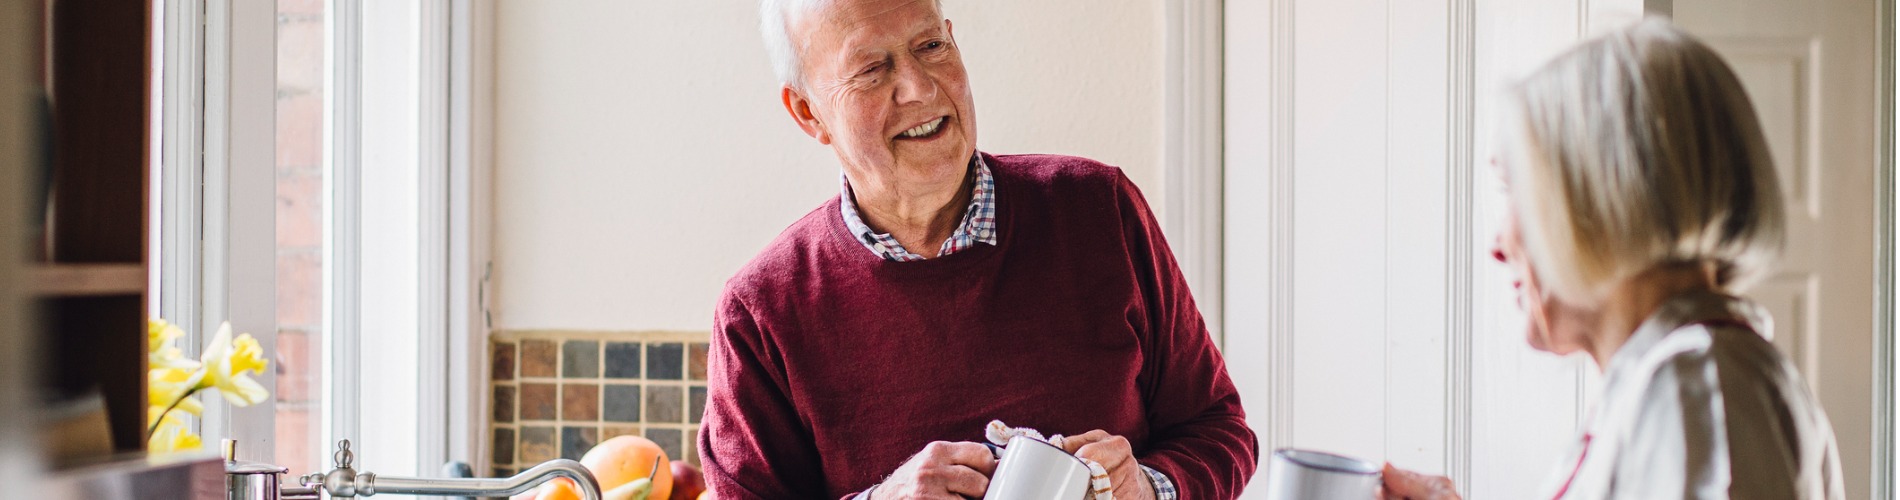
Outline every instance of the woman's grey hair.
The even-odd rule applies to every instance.
[[[776,75],[783,84],[802,89],[801,61],[803,48],[802,41],[793,39],[790,27],[800,24],[804,17],[835,0],[760,0],[760,30]],[[940,10],[942,0],[933,0]]]
[[[1739,292],[1768,274],[1784,246],[1784,204],[1776,172],[1753,106],[1735,73],[1711,48],[1664,20],[1652,19],[1587,41],[1554,59],[1510,89],[1503,102],[1499,158],[1504,167],[1525,246],[1537,276],[1561,298],[1591,304],[1612,286],[1645,270],[1676,264],[1714,264],[1719,287]]]

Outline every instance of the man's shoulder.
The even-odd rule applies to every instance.
[[[998,175],[1013,177],[1033,184],[1058,185],[1079,183],[1090,184],[1112,184],[1124,177],[1121,168],[1088,158],[1053,154],[1026,154],[992,155],[986,154],[986,160]]]

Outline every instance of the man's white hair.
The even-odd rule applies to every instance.
[[[760,30],[776,75],[782,83],[797,88],[802,87],[802,63],[803,41],[793,39],[790,27],[801,23],[806,16],[836,0],[760,0]],[[933,0],[937,5],[941,11],[941,0]]]

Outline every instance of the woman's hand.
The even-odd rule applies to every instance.
[[[1113,494],[1116,500],[1151,500],[1156,497],[1149,478],[1134,458],[1130,443],[1123,437],[1110,434],[1102,430],[1094,430],[1080,435],[1066,437],[1063,443],[1065,450],[1078,457],[1094,460],[1108,471]]]
[[[1462,500],[1448,477],[1428,475],[1399,469],[1387,462],[1382,473],[1383,484],[1381,497],[1385,500]]]

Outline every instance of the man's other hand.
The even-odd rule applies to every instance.
[[[913,499],[952,500],[982,497],[986,492],[990,476],[994,471],[997,462],[988,447],[978,443],[937,441],[931,443],[901,466],[887,480],[871,489],[872,500],[909,500]]]
[[[1064,438],[1064,448],[1075,456],[1096,461],[1108,471],[1114,497],[1118,500],[1154,500],[1155,494],[1149,476],[1141,468],[1134,457],[1131,445],[1125,438],[1098,429],[1076,436]]]

